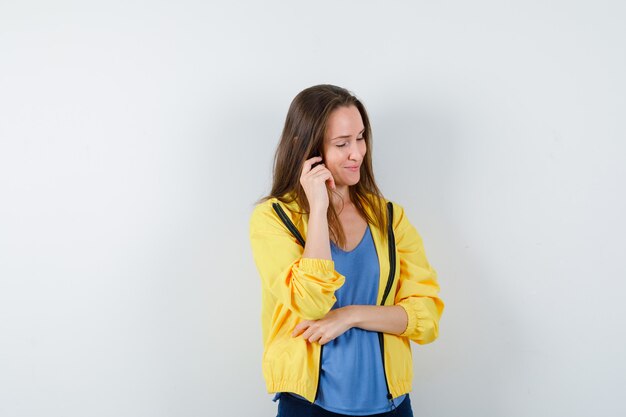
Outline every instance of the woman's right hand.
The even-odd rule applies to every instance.
[[[312,165],[322,160],[321,156],[316,156],[305,161],[301,172],[300,182],[304,190],[309,203],[309,207],[311,212],[319,210],[326,213],[329,203],[327,188],[327,181],[331,189],[335,189],[335,183],[331,173],[322,163],[312,168]]]

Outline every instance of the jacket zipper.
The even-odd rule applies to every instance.
[[[390,266],[389,275],[384,293],[380,305],[384,306],[391,289],[395,276],[395,267],[396,263],[395,258],[395,237],[393,231],[393,206],[391,202],[387,202],[388,212],[388,246]],[[393,397],[390,391],[385,368],[384,339],[383,332],[378,332],[379,343],[383,369],[383,373],[385,377],[385,382],[387,390],[387,398],[391,403],[392,410],[395,409],[395,404],[393,401]]]
[[[298,230],[285,213],[282,208],[278,203],[272,203],[273,209],[274,209],[285,225],[293,235],[298,241],[303,248],[305,245],[305,241],[302,236]]]
[[[393,231],[393,206],[391,202],[387,202],[388,212],[388,246],[390,266],[390,270],[386,285],[380,305],[384,306],[386,300],[389,294],[395,278],[395,237]],[[279,217],[291,233],[298,241],[303,248],[305,245],[305,241],[301,234],[286,214],[278,203],[272,203],[273,208]],[[391,395],[387,378],[386,373],[384,351],[384,337],[382,332],[378,332],[379,341],[383,370],[387,392],[387,398],[391,403],[392,409],[396,408]],[[318,378],[314,402],[318,397],[321,374],[323,346],[322,344],[320,351],[318,373]]]

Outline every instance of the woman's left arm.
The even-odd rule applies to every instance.
[[[407,219],[401,206],[394,204],[394,229],[396,245],[400,266],[400,270],[393,306],[353,305],[332,310],[321,320],[305,320],[297,325],[292,334],[295,338],[301,335],[310,342],[327,343],[353,327],[393,334],[409,338],[419,344],[430,343],[438,337],[438,327],[444,304],[439,297],[439,288],[436,271],[431,267],[426,257],[421,237]]]
[[[426,257],[421,237],[406,217],[403,208],[397,204],[394,204],[394,229],[396,245],[400,266],[400,273],[394,300],[395,305],[404,308],[408,318],[408,322],[405,331],[399,335],[405,337],[419,344],[426,344],[435,340],[438,336],[439,321],[445,305],[439,296],[439,286],[436,272],[429,263]]]
[[[388,333],[398,335],[402,334],[406,330],[408,322],[408,317],[405,309],[400,306],[353,305],[344,307],[346,318],[352,324],[351,327],[357,327],[365,330]]]
[[[351,328],[355,327],[366,330],[375,331],[400,335],[407,329],[408,317],[403,307],[396,306],[354,305],[350,305],[332,310],[324,318],[317,320],[305,320],[299,323],[292,332],[293,337],[301,336],[311,342],[317,342],[322,345],[333,340]]]

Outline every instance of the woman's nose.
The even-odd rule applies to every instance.
[[[363,156],[359,149],[358,145],[356,144],[352,145],[351,145],[349,157],[350,160],[360,161],[361,160]]]

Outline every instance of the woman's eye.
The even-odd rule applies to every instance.
[[[347,143],[343,143],[339,145],[336,145],[336,147],[341,148],[345,146],[346,144]],[[364,137],[357,137],[356,140],[364,140]]]

